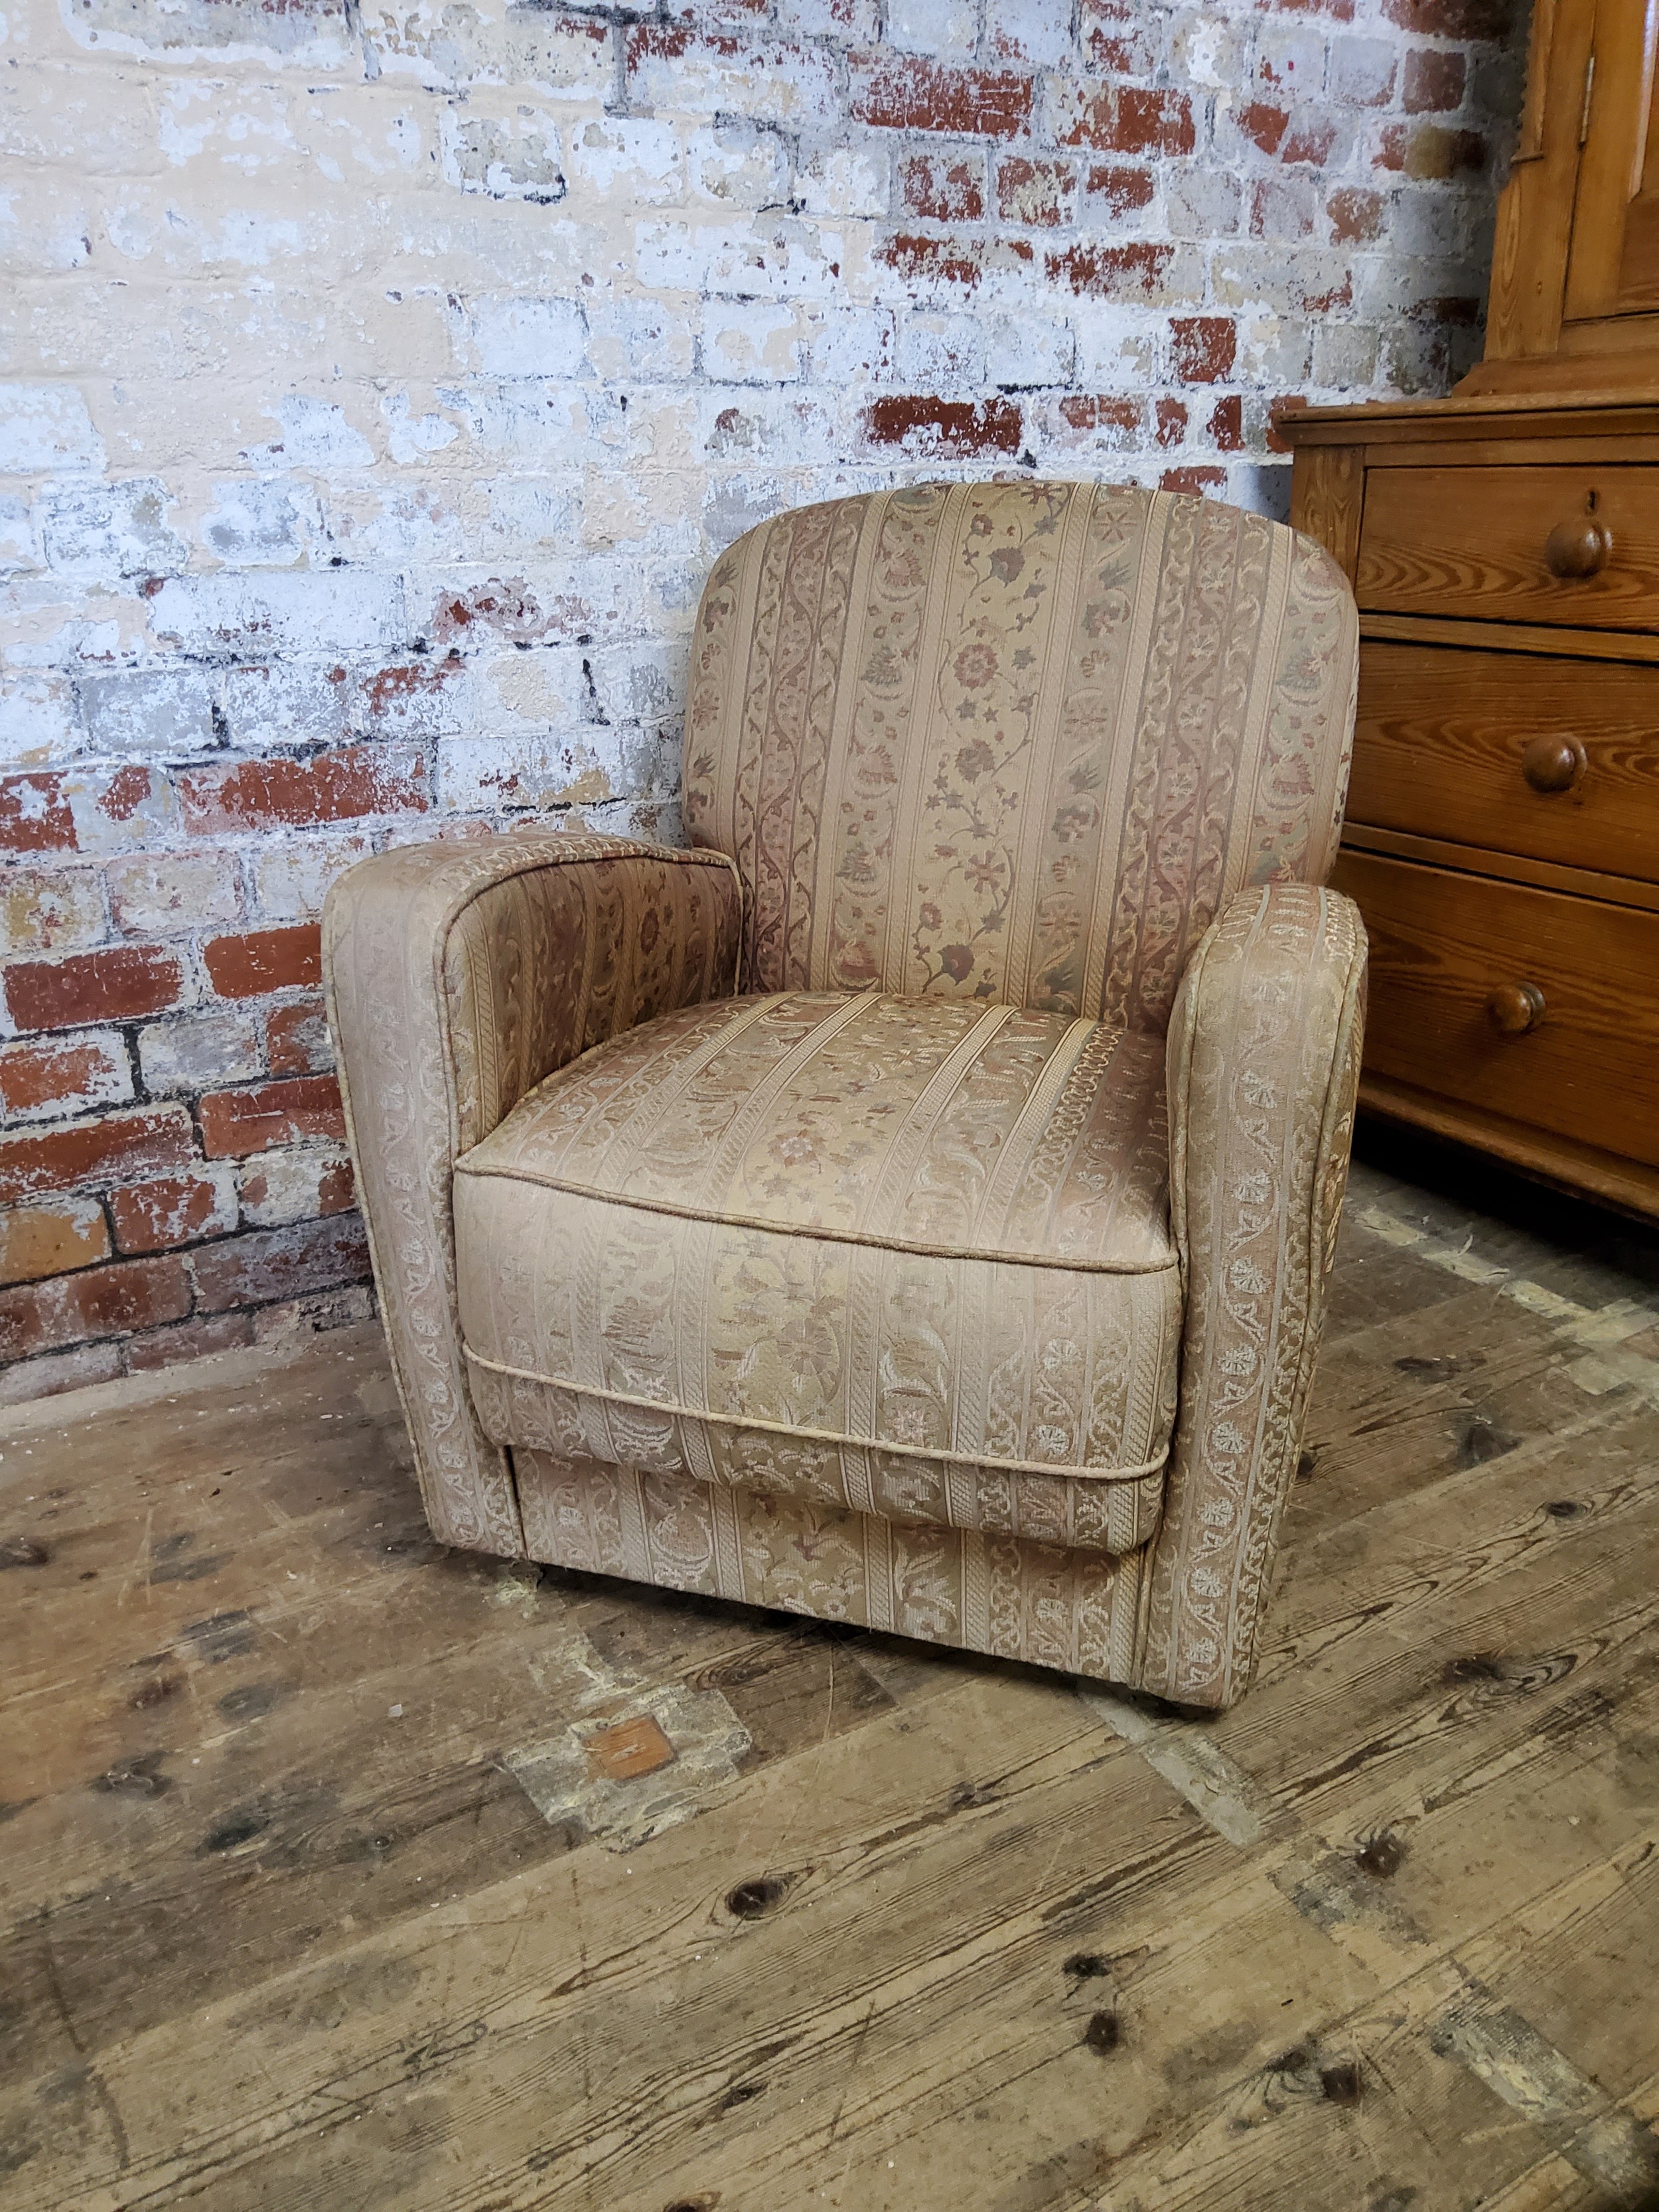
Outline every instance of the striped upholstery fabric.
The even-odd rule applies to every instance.
[[[1000,1001],[1164,1030],[1187,958],[1231,895],[1247,884],[1322,878],[1334,856],[1346,775],[1355,669],[1355,613],[1345,580],[1322,549],[1274,524],[1206,501],[1122,488],[1024,482],[917,487],[782,514],[732,545],[713,568],[695,632],[686,738],[684,808],[692,842],[732,856],[746,888],[744,988],[863,989]]]
[[[1255,1668],[1282,1513],[1294,1478],[1351,1139],[1363,1036],[1366,945],[1357,909],[1321,884],[1335,850],[1352,737],[1358,621],[1346,581],[1322,549],[1283,526],[1206,501],[1128,489],[1025,481],[912,487],[781,514],[727,550],[713,568],[692,637],[683,787],[691,851],[556,834],[379,854],[331,893],[324,963],[377,1280],[430,1523],[447,1540],[846,1620],[1126,1682],[1196,1707],[1232,1704]]]
[[[1087,1021],[957,1000],[790,993],[691,1006],[633,1030],[553,1075],[455,1167],[460,1308],[474,1398],[487,1434],[601,1462],[751,1486],[890,1516],[1119,1553],[1143,1542],[1156,1524],[1172,1415],[1182,1302],[1165,1203],[1169,1164],[1162,1040]]]

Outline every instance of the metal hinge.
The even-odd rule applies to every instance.
[[[1595,72],[1595,55],[1593,51],[1588,58],[1577,143],[1581,148],[1586,143],[1589,134],[1590,112]]]

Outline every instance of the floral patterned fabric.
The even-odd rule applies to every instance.
[[[1168,1155],[1162,1041],[1064,1017],[961,1002],[794,993],[685,1009],[631,1031],[555,1073],[456,1166],[461,1315],[474,1395],[486,1431],[501,1442],[786,1494],[883,1515],[1118,1552],[1143,1542],[1156,1523],[1174,1402],[1182,1301],[1166,1209]]]
[[[529,1556],[541,1561],[864,1626],[1109,1680],[1132,1680],[1142,1630],[1149,1553],[1145,1547],[1115,1558],[1098,1552],[908,1523],[806,1499],[664,1474],[567,1460],[538,1449],[514,1450]]]
[[[746,887],[744,988],[881,989],[1012,1003],[1164,1031],[1187,958],[1231,894],[1250,883],[1322,879],[1334,855],[1352,726],[1358,620],[1346,582],[1323,549],[1279,526],[1206,501],[1122,488],[1026,482],[915,487],[781,514],[730,548],[712,571],[695,632],[685,752],[685,816],[694,843],[731,854]]]
[[[1280,1518],[1294,1473],[1348,1150],[1363,1028],[1364,936],[1352,906],[1318,886],[1334,854],[1352,737],[1358,619],[1345,581],[1321,549],[1279,525],[1163,493],[1024,482],[907,488],[777,516],[715,563],[694,634],[684,786],[690,854],[582,836],[514,837],[385,854],[342,878],[325,918],[325,968],[376,1275],[429,1519],[441,1538],[1024,1657],[1211,1707],[1235,1701],[1255,1666]]]
[[[671,853],[603,836],[544,835],[393,848],[346,872],[331,889],[322,926],[325,975],[353,1157],[381,1310],[429,1523],[446,1542],[512,1555],[523,1553],[523,1539],[508,1455],[482,1433],[467,1386],[456,1313],[451,1183],[453,1162],[550,1072],[618,1030],[675,1006],[729,993],[734,977],[740,904],[732,865],[719,855]]]

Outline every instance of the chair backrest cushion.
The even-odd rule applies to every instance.
[[[745,886],[744,990],[855,989],[958,995],[1163,1030],[1188,954],[1227,897],[1246,884],[1322,880],[1334,856],[1352,741],[1358,623],[1347,582],[1322,548],[1285,526],[1208,501],[1131,488],[1024,481],[908,487],[783,513],[730,546],[711,572],[694,634],[685,740],[684,808],[691,842],[732,855]]]

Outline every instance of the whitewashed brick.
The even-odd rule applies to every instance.
[[[581,375],[586,368],[586,321],[578,300],[486,296],[469,302],[457,330],[458,352],[467,364],[490,377],[564,378]]]
[[[793,169],[788,149],[779,133],[752,124],[727,124],[694,132],[688,147],[689,180],[696,195],[717,204],[758,210],[777,207],[788,201]]]
[[[401,579],[348,569],[246,577],[227,574],[167,579],[152,602],[152,625],[157,638],[201,651],[268,652],[275,647],[299,652],[362,650],[397,644],[405,634]]]
[[[275,479],[250,478],[217,483],[214,488],[214,504],[199,525],[199,538],[216,560],[238,566],[290,566],[300,561],[320,531],[316,500],[307,489]]]
[[[53,471],[101,471],[105,459],[103,445],[94,428],[83,393],[73,385],[17,386],[0,386],[0,473],[27,474]]]
[[[348,672],[335,666],[298,660],[260,663],[228,669],[223,678],[222,701],[229,741],[238,748],[262,750],[296,745],[326,745],[337,742],[343,733]]]
[[[252,1018],[243,1014],[211,1012],[148,1024],[139,1033],[140,1066],[145,1087],[154,1097],[194,1094],[219,1085],[248,1079],[261,1072],[258,1036]]]
[[[567,167],[571,190],[580,198],[591,198],[613,203],[619,210],[639,207],[672,204],[683,198],[685,187],[684,159],[679,135],[670,122],[645,118],[606,116],[574,125],[567,133]]]
[[[267,921],[308,921],[320,915],[329,886],[340,872],[374,849],[371,840],[365,836],[331,836],[258,846],[250,857],[258,910]]]
[[[962,58],[972,54],[979,39],[979,8],[975,0],[887,0],[887,37],[894,47],[928,55]]]
[[[714,381],[748,384],[775,384],[798,380],[802,370],[802,336],[794,309],[764,300],[707,300],[702,307],[700,357],[704,374]]]
[[[10,768],[21,768],[68,757],[77,746],[79,737],[71,684],[64,678],[44,675],[20,675],[0,679],[0,763]]]
[[[273,1227],[317,1218],[322,1195],[350,1185],[350,1158],[335,1148],[295,1148],[265,1152],[244,1163],[236,1170],[235,1184],[244,1222],[256,1227]]]
[[[82,714],[89,743],[97,752],[108,755],[154,754],[179,756],[211,750],[218,741],[215,716],[216,684],[208,674],[197,667],[184,666],[83,677],[79,686]]]
[[[1042,318],[997,315],[989,319],[985,333],[985,380],[1004,390],[1069,385],[1075,372],[1076,337],[1071,324]]]
[[[495,116],[447,107],[441,118],[442,167],[446,180],[461,190],[499,200],[522,200],[542,205],[556,204],[565,196],[566,182],[560,163],[557,127],[554,118],[540,109],[520,106],[511,112]]]
[[[225,923],[239,919],[241,909],[235,866],[227,856],[211,852],[138,855],[110,862],[106,872],[112,917],[125,934],[169,937],[191,931],[205,923]]]
[[[167,525],[169,492],[161,481],[149,477],[110,485],[89,484],[49,489],[41,497],[39,518],[41,542],[47,561],[54,568],[82,574],[92,580],[162,573],[182,565],[187,553],[182,538]]]

